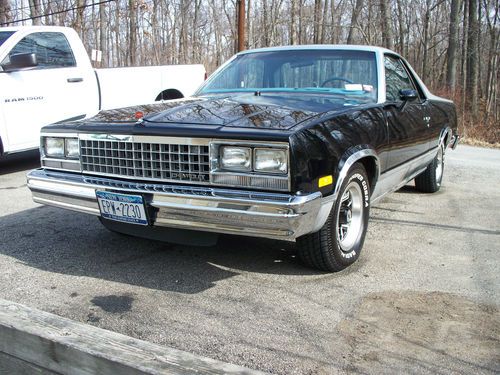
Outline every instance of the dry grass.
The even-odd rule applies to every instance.
[[[465,137],[467,138],[461,138],[460,143],[458,144],[463,144],[472,146],[490,148],[496,148],[500,149],[500,143],[491,143],[480,140],[473,138],[469,138]]]
[[[454,93],[449,91],[440,89],[435,89],[436,95],[452,99],[456,105],[458,120],[458,131],[462,138],[460,143],[474,146],[494,148],[500,148],[500,125],[498,119],[498,114],[486,112],[484,100],[479,102],[477,113],[474,115],[468,107],[468,103],[463,99],[468,95],[458,88]]]

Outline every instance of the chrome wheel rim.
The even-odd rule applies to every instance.
[[[436,159],[437,163],[435,172],[436,176],[436,180],[439,184],[442,178],[444,165],[444,158],[443,147],[441,146],[440,145]]]
[[[338,207],[336,229],[337,240],[341,250],[344,252],[350,252],[357,243],[362,230],[363,222],[363,194],[361,188],[355,181],[349,183],[341,197],[341,201]]]

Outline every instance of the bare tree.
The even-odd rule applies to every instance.
[[[342,43],[379,45],[396,49],[405,56],[431,89],[443,95],[455,95],[462,126],[471,129],[479,124],[488,131],[488,136],[500,143],[500,102],[498,95],[500,88],[500,20],[498,0],[246,0],[246,34],[249,48],[287,44]],[[233,54],[237,35],[235,24],[236,0],[118,0],[97,5],[87,0],[28,0],[28,6],[17,0],[0,0],[0,22],[55,25],[73,26],[80,35],[87,50],[97,48],[103,51],[105,66],[156,64],[203,63],[210,73]],[[31,16],[33,21],[24,21]],[[460,90],[466,90],[462,96]]]
[[[477,114],[478,94],[478,38],[479,34],[478,15],[477,11],[478,9],[478,0],[468,0],[469,2],[467,42],[467,52],[466,63],[467,67],[466,84],[466,92],[469,97],[469,107],[472,111],[474,118]]]
[[[451,7],[449,27],[449,33],[447,55],[447,67],[446,84],[448,88],[454,91],[456,84],[457,57],[459,24],[460,17],[461,0],[451,0]]]
[[[355,6],[352,12],[349,30],[347,40],[347,44],[353,44],[354,38],[354,31],[358,26],[358,19],[360,14],[363,7],[363,0],[356,0]]]
[[[137,63],[137,8],[137,4],[135,0],[129,0],[129,48],[128,50],[129,62],[131,66],[135,66]]]
[[[30,15],[32,19],[33,25],[41,25],[41,17],[40,19],[41,13],[41,9],[40,0],[29,0],[30,14]]]
[[[392,31],[389,12],[390,12],[390,2],[387,0],[380,0],[380,7],[381,25],[383,44],[386,48],[393,49],[393,40]]]
[[[11,8],[9,0],[0,0],[0,24],[5,25],[7,25],[12,21]]]

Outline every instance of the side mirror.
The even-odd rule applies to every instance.
[[[20,54],[15,54],[10,56],[10,64],[3,66],[5,72],[14,71],[34,67],[38,66],[37,58],[35,53],[24,53]]]
[[[412,89],[401,89],[399,92],[400,99],[404,101],[411,101],[415,100],[419,97],[417,91]]]

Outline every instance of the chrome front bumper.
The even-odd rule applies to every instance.
[[[130,181],[87,176],[78,174],[37,169],[30,172],[27,176],[28,186],[32,192],[34,202],[96,215],[100,215],[96,194],[96,190],[144,195],[147,207],[153,207],[154,214],[149,225],[157,226],[250,236],[291,241],[305,234],[319,230],[325,223],[333,203],[331,197],[323,198],[320,192],[304,195],[293,195],[277,193],[266,193],[213,188],[140,183]]]

